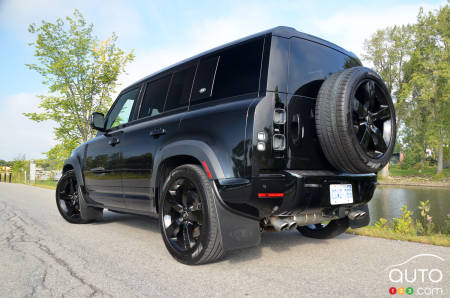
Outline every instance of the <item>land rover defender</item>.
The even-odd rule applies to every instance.
[[[307,237],[328,238],[341,234],[350,226],[356,228],[369,224],[368,204],[378,183],[376,173],[388,163],[394,148],[396,133],[395,111],[389,92],[381,78],[372,70],[363,66],[355,55],[332,43],[287,27],[277,27],[272,29],[235,41],[185,60],[142,79],[122,91],[107,114],[93,113],[90,126],[98,131],[96,137],[79,146],[65,163],[56,193],[57,207],[63,217],[71,223],[86,223],[101,219],[104,210],[158,217],[163,240],[172,257],[185,264],[200,264],[218,260],[228,250],[258,245],[262,232],[295,229]]]

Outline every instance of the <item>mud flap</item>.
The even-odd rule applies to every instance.
[[[360,228],[366,226],[370,223],[370,216],[369,209],[367,204],[364,205],[353,209],[358,209],[363,211],[366,212],[365,216],[364,216],[361,218],[354,220],[349,220],[349,224],[351,228],[355,229],[356,228]]]
[[[79,196],[80,212],[81,218],[85,221],[89,222],[93,221],[102,220],[103,218],[103,209],[91,207],[89,207],[84,197],[84,192],[83,188],[79,186]]]
[[[216,199],[215,200],[216,213],[218,217],[219,226],[222,239],[222,244],[225,251],[250,247],[259,245],[261,241],[261,235],[259,221],[238,214],[225,205],[220,196],[215,183],[211,180],[215,194]]]

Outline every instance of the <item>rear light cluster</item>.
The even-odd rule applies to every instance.
[[[284,126],[286,122],[286,113],[285,109],[277,108],[274,111],[273,121],[274,123],[274,130],[275,132],[273,136],[273,149],[276,151],[281,151],[285,150],[286,146],[286,138],[284,134],[282,134],[284,131]]]
[[[284,128],[286,121],[286,110],[281,108],[275,108],[273,115],[274,132],[272,138],[272,147],[274,151],[281,151],[285,150],[286,146],[286,138],[284,134]],[[268,138],[266,132],[262,131],[257,133],[257,151],[266,151],[266,142]]]

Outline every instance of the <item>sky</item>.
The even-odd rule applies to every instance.
[[[445,5],[447,1],[383,1],[356,1],[352,0],[342,1],[242,1],[180,1],[110,0],[106,1],[90,0],[65,1],[61,0],[0,0],[0,159],[9,160],[25,155],[27,159],[46,157],[43,153],[47,151],[56,143],[53,136],[53,128],[56,124],[51,121],[36,123],[26,118],[22,113],[39,111],[39,94],[47,94],[46,86],[42,85],[42,78],[35,72],[28,69],[25,64],[36,63],[33,48],[28,44],[36,38],[26,30],[31,23],[38,23],[42,20],[53,22],[58,18],[72,15],[74,9],[78,9],[88,21],[93,23],[96,36],[103,41],[115,31],[119,37],[118,46],[127,51],[134,49],[136,57],[133,63],[127,67],[127,73],[119,77],[120,86],[116,91],[153,72],[201,52],[242,37],[280,25],[293,27],[297,30],[323,38],[361,56],[364,40],[369,38],[376,30],[395,25],[414,23],[420,6],[427,10],[433,10]]]

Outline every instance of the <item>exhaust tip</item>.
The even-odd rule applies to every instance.
[[[348,218],[351,220],[356,220],[361,218],[365,216],[366,214],[366,212],[361,210],[353,210],[355,211],[351,211],[348,215]]]
[[[297,224],[294,220],[289,219],[288,221],[287,219],[288,224],[288,228],[289,230],[294,228],[298,225]]]
[[[289,229],[290,224],[288,221],[281,219],[278,217],[271,217],[270,220],[270,222],[275,229],[275,230],[279,231],[283,231]]]
[[[289,224],[287,223],[285,223],[280,226],[280,231],[284,231],[289,229]]]

